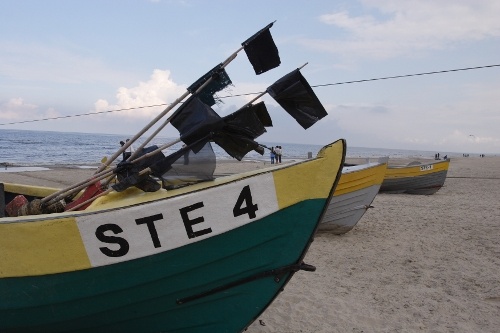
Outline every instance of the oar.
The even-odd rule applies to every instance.
[[[153,120],[142,130],[138,133],[116,152],[105,164],[109,165],[122,153],[141,136],[164,116],[174,107],[182,101],[186,97],[190,94],[187,90],[181,97],[176,100]],[[244,49],[248,56],[248,52],[245,48],[249,46],[262,32],[271,28],[276,21],[275,21],[259,31],[244,42],[243,42],[241,46],[223,62],[221,68],[224,69],[230,62],[234,60],[239,52]],[[163,128],[171,121],[168,118],[167,121],[149,137],[146,141],[141,144],[140,149],[144,148],[159,132]],[[195,93],[202,91],[212,80],[212,78],[208,78],[206,82],[197,89]],[[263,72],[278,66],[280,62],[278,58],[278,61],[269,67],[266,67]],[[101,171],[104,167],[97,169],[97,173]],[[132,157],[138,153],[134,152],[131,156]],[[279,56],[277,55],[277,50],[273,50],[276,52],[275,56]],[[254,60],[260,61],[263,59],[255,59]],[[249,59],[253,66],[255,64]],[[275,49],[274,42],[271,41]],[[270,44],[267,46],[273,48]]]
[[[178,104],[188,96],[190,92],[186,91],[182,96],[177,99],[140,131],[120,148],[115,153],[115,154],[99,167],[95,173],[95,175],[99,174],[111,164],[119,156],[130,147],[133,143],[162,118]],[[273,22],[243,43],[241,47],[227,58],[222,64],[221,68],[225,68],[230,62],[236,58],[237,54],[249,44],[251,39],[254,38],[264,30],[270,28],[274,22]],[[128,159],[128,160],[132,161],[141,149],[145,147],[159,132],[162,129],[169,123],[171,118],[168,118],[166,122],[151,135]],[[45,203],[61,193],[77,188],[81,183],[78,185],[74,185],[64,189],[49,197],[43,199]],[[199,92],[211,82],[212,78],[211,77],[195,91]],[[271,68],[270,66],[267,70]],[[279,63],[275,65],[279,65]]]
[[[158,162],[159,163],[143,169],[137,174],[133,174],[128,178],[123,179],[118,185],[121,185],[118,191],[122,191],[129,187],[134,186],[141,177],[153,174],[159,177],[164,174],[175,160],[194,147],[198,146],[202,143],[213,140],[216,142],[231,155],[237,155],[243,153],[240,151],[229,152],[230,147],[224,146],[224,136],[233,138],[242,144],[237,147],[241,150],[244,143],[251,146],[249,147],[255,147],[260,146],[257,142],[253,141],[254,137],[248,137],[241,133],[245,131],[236,129],[237,135],[224,127],[223,128],[215,131],[216,132],[208,131],[201,135],[199,139],[195,140],[189,144]],[[70,208],[66,211],[73,211],[90,203],[96,199],[112,192],[115,186],[90,198]],[[162,150],[160,147],[154,151],[147,154],[151,156]],[[138,161],[147,155],[144,155],[133,161]],[[237,117],[241,116],[237,111],[234,113]],[[224,121],[223,117],[220,121]]]
[[[171,116],[169,116],[163,124],[157,128],[153,134],[139,146],[138,150],[132,153],[131,158],[135,157],[137,153],[137,151],[143,148],[162,130],[166,125],[170,123],[171,119],[176,115],[175,111]],[[234,60],[239,52],[243,49],[243,45],[231,55],[222,63],[221,68],[223,69],[227,66],[228,66],[230,62]],[[213,79],[214,78],[210,78],[202,84],[195,92],[194,94],[201,92]]]
[[[66,211],[73,211],[92,202],[98,198],[108,194],[114,191],[112,187],[101,193],[84,201]],[[200,144],[202,141],[210,139],[207,137],[198,141],[190,145],[185,146],[178,151],[173,153],[166,158],[170,157],[175,154],[180,155],[189,150],[193,147]],[[148,167],[139,172],[138,177],[149,175],[152,173],[152,168]],[[161,147],[152,152],[142,156],[134,161],[137,161],[143,158],[147,155],[151,156],[161,151]],[[179,139],[176,143],[180,141]],[[128,185],[131,186],[133,185]]]
[[[189,95],[189,91],[186,91],[182,96],[177,99],[138,133],[124,144],[114,155],[101,164],[94,176],[95,177],[105,169],[141,136],[162,118],[175,106],[180,103],[183,99]],[[49,200],[56,201],[52,199],[62,193],[70,191],[73,193],[82,189],[83,184],[87,184],[87,185],[95,183],[97,180],[90,179],[86,181],[61,190],[48,197],[42,199],[42,203],[46,204]],[[134,151],[127,161],[132,161],[143,148],[169,123],[175,114],[175,112],[143,143],[142,143],[138,149]],[[231,61],[235,59],[237,55],[244,47],[240,47],[223,62],[221,68],[225,68]],[[211,82],[212,78],[210,78],[198,88],[195,93],[201,91]]]
[[[87,184],[88,185],[93,183],[101,179],[95,180],[95,178],[90,180],[77,184],[72,191],[78,191],[85,187],[83,184]],[[72,189],[70,187],[69,189],[65,189],[58,192],[46,198],[42,199],[42,203],[45,203],[60,194]],[[248,106],[267,93],[267,90],[266,90],[247,103],[244,107]],[[241,48],[228,58],[224,64],[226,65],[234,58]],[[166,125],[175,115],[175,113],[169,117],[164,125]],[[298,68],[300,70],[309,63],[306,63]],[[135,151],[135,155],[139,154],[140,149]],[[125,144],[122,148],[130,144],[131,139],[129,142]],[[129,159],[133,160],[134,156],[133,154]],[[204,83],[208,85],[208,83],[210,79]],[[197,90],[201,90],[204,85]],[[99,173],[94,176],[98,177]],[[59,201],[57,200],[51,200],[54,201]]]

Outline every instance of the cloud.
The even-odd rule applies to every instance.
[[[39,110],[38,106],[34,104],[27,103],[21,98],[12,98],[4,103],[0,105],[0,120],[3,122],[14,122],[28,120],[33,120],[51,117],[59,116],[60,115],[51,108],[44,111]]]
[[[134,119],[141,118],[147,118],[151,119],[168,106],[164,104],[172,103],[186,92],[186,86],[175,83],[170,76],[170,71],[155,69],[151,75],[148,81],[140,82],[137,86],[129,88],[125,87],[118,88],[115,102],[109,102],[103,98],[95,102],[95,111],[100,112],[112,110],[118,110],[134,108],[136,109],[122,111],[119,113],[120,117],[126,117]],[[147,107],[145,106],[163,105],[155,107]]]
[[[354,15],[347,11],[340,11],[324,14],[319,17],[319,21],[335,28],[347,34],[346,38],[322,39],[301,39],[300,43],[311,48],[342,55],[350,55],[355,54],[360,57],[385,59],[403,55],[411,55],[415,52],[447,48],[459,43],[483,40],[487,38],[500,36],[500,3],[495,0],[471,1],[449,1],[417,0],[409,1],[387,0],[364,0],[363,5],[368,14]]]

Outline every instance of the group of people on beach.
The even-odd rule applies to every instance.
[[[271,164],[277,164],[282,162],[282,153],[283,151],[281,146],[277,146],[269,148],[270,150],[270,154]]]

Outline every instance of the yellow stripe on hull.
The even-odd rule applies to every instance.
[[[385,179],[420,176],[448,170],[450,162],[449,158],[448,160],[443,161],[425,164],[416,165],[408,166],[389,166],[386,172]]]
[[[4,183],[4,190],[7,192],[16,193],[21,194],[26,196],[41,197],[45,197],[55,193],[58,189],[53,188],[33,186],[29,185],[14,184]]]
[[[338,165],[333,165],[326,163],[322,163],[321,159],[324,158],[326,149],[329,148],[328,157],[334,160],[343,161],[342,156],[344,152],[344,148],[338,142],[324,148],[318,152],[317,159],[300,164],[291,166],[295,169],[293,178],[289,176],[288,168],[281,169],[273,173],[279,205],[280,209],[301,201],[308,199],[326,198],[329,194],[332,184],[324,180],[327,179],[334,179],[338,169]],[[310,182],[316,183],[316,186],[304,186]]]
[[[350,172],[342,173],[341,177],[337,186],[334,193],[334,196],[338,196],[354,192],[374,185],[378,185],[382,184],[387,168],[387,164],[383,163],[375,166]]]
[[[159,220],[157,227],[163,238],[161,244],[165,246],[171,243],[167,237],[182,243],[187,236],[183,222],[175,220],[179,214],[179,207],[186,210],[187,221],[197,225],[191,227],[195,231],[202,227],[197,224],[201,216],[206,216],[205,229],[210,229],[212,234],[223,233],[239,224],[251,223],[253,218],[246,211],[248,202],[232,203],[243,195],[241,187],[251,187],[256,196],[252,200],[259,201],[258,209],[259,214],[270,214],[308,199],[325,199],[331,195],[332,183],[338,182],[340,169],[344,161],[345,141],[340,140],[320,150],[317,159],[220,178],[214,181],[201,183],[170,191],[161,190],[153,193],[147,193],[134,189],[129,189],[121,193],[112,193],[98,199],[87,210],[46,215],[0,218],[0,277],[28,276],[49,274],[79,270],[115,263],[117,259],[111,254],[108,261],[98,262],[97,257],[105,246],[109,252],[116,251],[118,244],[113,242],[113,238],[123,237],[129,242],[130,250],[130,260],[142,256],[154,254],[143,251],[144,243],[157,251],[168,250],[151,246],[152,241],[143,220],[147,218],[154,218],[147,224]],[[233,206],[244,211],[238,215],[234,213]],[[222,221],[223,213],[231,215],[227,221]],[[107,239],[108,243],[99,243],[103,237]],[[121,231],[108,226],[123,227]],[[99,239],[97,227],[102,227]],[[186,242],[193,242],[191,235]],[[132,249],[138,255],[132,257]],[[139,232],[147,233],[140,237]],[[200,238],[213,236],[207,235]]]
[[[0,224],[0,277],[11,276],[38,275],[53,273],[60,271],[63,266],[65,270],[78,270],[92,267],[87,254],[74,218],[61,218],[59,219],[47,220],[36,222],[24,222],[4,224]]]

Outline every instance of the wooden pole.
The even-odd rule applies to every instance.
[[[95,176],[99,177],[100,173],[104,170],[119,156],[141,136],[162,118],[171,110],[185,98],[189,95],[189,91],[186,91],[182,96],[178,98],[139,132],[122,146],[115,154],[102,164],[95,173]],[[48,201],[59,201],[53,199],[63,193],[78,191],[85,187],[83,184],[89,185],[97,181],[93,178],[61,190],[49,196],[42,199],[42,204],[47,204]],[[170,121],[172,117],[169,117],[162,126],[161,126],[127,159],[132,161],[137,155],[139,151],[157,135]],[[241,46],[222,63],[222,68],[225,68],[229,63],[235,59],[237,55],[243,48],[243,46]],[[211,82],[212,78],[209,78],[204,84],[197,89],[195,93],[200,91],[204,88]]]
[[[63,193],[67,194],[69,192],[73,193],[93,183],[110,175],[111,171],[107,171],[105,176],[100,176],[102,172],[139,138],[178,104],[184,100],[189,95],[189,91],[186,91],[183,95],[178,98],[151,121],[140,131],[129,140],[121,147],[106,161],[97,169],[94,175],[95,177],[64,189],[42,199],[42,204],[46,204],[50,201],[57,201],[53,198],[59,198]],[[148,143],[171,121],[171,116],[135,151],[127,160],[134,161],[134,159],[142,148]],[[245,46],[242,45],[222,63],[221,68],[224,68],[235,59],[237,55]],[[209,78],[204,84],[197,89],[195,93],[199,92],[211,82],[212,78]],[[255,100],[264,94],[263,94],[254,99]]]

